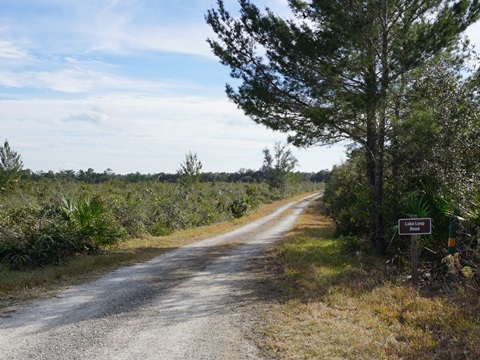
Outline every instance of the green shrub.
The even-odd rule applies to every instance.
[[[108,213],[105,208],[104,202],[98,195],[91,198],[85,197],[78,200],[75,204],[69,199],[64,199],[64,205],[60,209],[61,214],[76,238],[82,239],[86,244],[90,243],[92,248],[99,248],[99,247],[112,244],[124,236],[126,231],[119,227],[111,213]]]
[[[339,246],[342,253],[349,254],[355,254],[367,250],[367,241],[357,236],[340,236],[337,240]]]
[[[232,214],[234,218],[240,218],[244,216],[249,212],[250,206],[247,200],[243,198],[238,198],[233,200],[229,207],[229,210]]]
[[[330,178],[325,187],[324,198],[328,214],[334,221],[335,225],[335,232],[336,236],[346,236],[353,235],[368,238],[372,237],[373,221],[373,193],[366,183],[365,178],[365,162],[362,156],[356,156],[344,164],[333,168]]]
[[[167,236],[173,233],[173,230],[169,228],[162,225],[155,225],[150,228],[150,234],[154,236]]]

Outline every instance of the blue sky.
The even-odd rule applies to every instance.
[[[7,139],[13,149],[21,154],[25,167],[35,171],[84,170],[92,168],[99,172],[110,168],[116,173],[140,172],[144,173],[175,172],[189,151],[196,153],[204,165],[203,171],[237,171],[241,168],[259,169],[262,164],[262,149],[273,146],[276,141],[286,142],[286,134],[273,132],[251,121],[226,98],[223,85],[230,81],[227,71],[212,54],[205,39],[213,35],[204,19],[205,12],[216,4],[214,0],[0,0],[0,140]],[[291,148],[300,163],[298,170],[308,172],[328,168],[345,158],[343,147],[335,146],[331,148],[317,147],[304,150]],[[282,14],[289,14],[285,0],[258,0],[258,4],[267,6]],[[226,0],[226,6],[234,15],[238,6],[236,0]],[[480,27],[469,29],[471,39],[478,38]]]

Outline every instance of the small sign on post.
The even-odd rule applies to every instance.
[[[416,218],[416,216],[412,216],[412,218],[406,219],[398,219],[398,227],[399,235],[411,235],[411,261],[412,283],[415,284],[417,283],[418,252],[418,235],[425,234],[431,234],[431,218]]]
[[[414,235],[431,234],[431,218],[410,218],[408,219],[399,219],[398,222],[399,235]]]

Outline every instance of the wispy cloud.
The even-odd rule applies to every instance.
[[[61,93],[74,94],[119,92],[132,93],[162,94],[166,92],[172,92],[198,88],[198,84],[184,80],[164,79],[160,78],[146,79],[123,74],[124,70],[106,63],[82,61],[70,57],[51,65],[50,69],[42,70],[45,66],[37,61],[28,67],[38,66],[41,70],[32,70],[16,69],[0,71],[0,85],[9,88],[25,88],[55,91]]]
[[[0,132],[6,134],[14,147],[20,151],[28,168],[40,154],[46,155],[42,163],[48,163],[50,169],[58,170],[58,158],[65,157],[72,164],[78,164],[78,168],[94,167],[100,169],[110,167],[118,172],[151,171],[149,165],[155,162],[157,171],[174,171],[189,149],[203,154],[203,161],[215,168],[216,158],[230,157],[231,161],[224,170],[235,171],[252,163],[260,161],[262,149],[283,136],[262,128],[249,121],[230,103],[224,99],[214,99],[198,97],[171,98],[138,96],[110,95],[102,97],[68,100],[55,99],[49,100],[8,100],[0,101],[2,117],[10,120],[0,124]],[[231,127],[234,122],[243,126]],[[229,147],[233,152],[224,151]]]
[[[85,122],[95,124],[99,124],[107,122],[109,118],[107,114],[100,109],[96,109],[94,108],[89,111],[78,113],[71,114],[63,120],[66,122]]]
[[[210,1],[186,2],[185,3],[185,13],[177,12],[182,2],[125,0],[119,1],[110,0],[58,1],[37,1],[29,0],[5,9],[0,20],[0,26],[8,27],[12,38],[10,55],[18,54],[15,42],[25,38],[32,40],[32,49],[37,52],[72,53],[82,54],[89,53],[118,54],[130,54],[141,51],[160,51],[186,53],[204,56],[212,56],[204,39],[210,30],[204,21],[203,14],[210,5]],[[17,17],[15,11],[25,11],[26,16]]]
[[[0,40],[0,59],[14,59],[19,60],[17,59],[27,60],[31,59],[31,57],[28,52],[12,42],[7,40]]]

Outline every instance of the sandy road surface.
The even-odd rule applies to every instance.
[[[273,242],[281,237],[293,224],[296,217],[315,196],[284,205],[274,213],[227,234],[208,239],[174,250],[145,263],[119,269],[96,281],[71,288],[62,293],[58,297],[20,308],[8,317],[0,317],[0,359],[142,359],[196,359],[259,359],[255,346],[244,337],[245,324],[239,309],[251,299],[254,276],[248,270],[249,261],[258,256]]]

